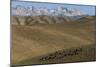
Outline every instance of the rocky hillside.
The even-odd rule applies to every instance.
[[[43,15],[41,16],[13,16],[11,22],[13,23],[11,24],[22,25],[27,25],[40,24],[50,24],[63,23],[68,23],[66,24],[71,23],[74,21],[72,19],[66,16],[61,17],[63,16],[49,16]]]
[[[96,22],[95,19],[96,21],[96,16],[80,16],[76,19],[75,17],[75,19],[67,16],[51,16],[41,15],[39,16],[12,16],[11,23],[11,24],[18,25],[28,25],[41,24],[61,24],[59,23],[63,24],[67,24],[80,23],[95,23]]]

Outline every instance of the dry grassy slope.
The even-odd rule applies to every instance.
[[[84,23],[82,22],[87,23],[95,23],[96,19],[96,16],[85,16],[87,17],[83,17],[77,20],[76,21],[76,22],[80,23]]]
[[[35,58],[39,56],[41,56],[41,57],[45,55],[47,55],[51,53],[55,53],[53,52],[64,49],[70,49],[79,47],[88,46],[94,45],[95,47],[95,23],[83,23],[79,24],[77,23],[75,24],[66,24],[68,25],[64,24],[36,24],[33,26],[26,26],[16,25],[12,25],[12,47],[11,54],[12,52],[11,56],[12,64],[20,64],[20,62],[33,58]],[[29,64],[28,63],[27,60],[25,63]],[[32,63],[31,61],[31,64],[34,64],[34,62]],[[55,62],[57,62],[56,59]],[[90,51],[92,52],[91,49]],[[24,64],[23,62],[22,64]]]

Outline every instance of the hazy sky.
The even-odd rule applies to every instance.
[[[68,4],[64,4],[50,3],[45,3],[33,2],[25,1],[27,2],[22,1],[24,2],[20,1],[12,1],[12,6],[15,6],[20,5],[26,7],[33,6],[38,8],[39,7],[45,7],[49,9],[53,9],[59,7],[65,7],[73,9],[74,8],[79,10],[86,14],[91,15],[95,15],[95,6],[85,5],[78,5]]]

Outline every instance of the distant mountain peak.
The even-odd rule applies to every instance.
[[[49,9],[45,7],[43,7],[37,8],[32,6],[26,7],[24,7],[19,5],[15,7],[12,7],[12,14],[15,15],[28,16],[33,16],[42,15],[46,15],[59,16],[79,16],[84,15],[84,13],[77,9],[72,9],[63,7],[59,7],[54,9]]]

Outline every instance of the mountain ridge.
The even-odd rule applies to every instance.
[[[44,15],[58,16],[80,16],[85,15],[83,12],[77,9],[72,8],[74,9],[72,9],[63,7],[59,7],[54,9],[50,9],[45,7],[41,7],[37,8],[32,6],[28,7],[24,7],[19,5],[15,7],[12,7],[12,15],[16,15],[25,16],[31,16]]]

